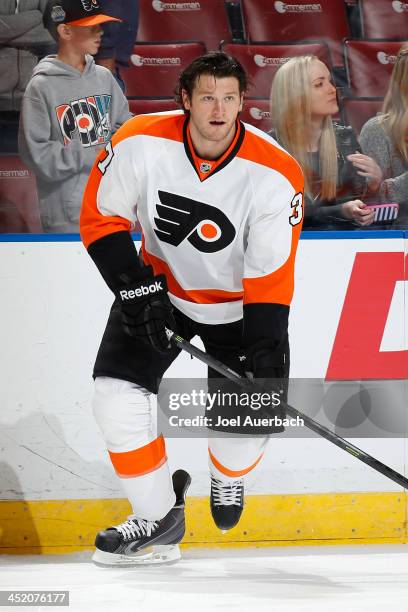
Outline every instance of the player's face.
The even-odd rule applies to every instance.
[[[313,118],[322,118],[336,114],[338,112],[338,108],[336,90],[332,82],[330,73],[325,64],[318,60],[314,60],[311,64],[310,69],[311,93],[311,113]]]
[[[96,54],[100,46],[103,33],[103,30],[100,24],[93,26],[69,26],[71,34],[70,41],[80,53],[85,53],[93,55]]]
[[[204,74],[197,79],[190,99],[187,93],[183,90],[183,99],[184,107],[190,111],[190,131],[193,143],[198,153],[204,148],[207,158],[209,152],[218,155],[228,148],[235,135],[235,124],[238,113],[242,108],[243,97],[239,90],[239,81],[234,77],[213,78],[214,76]]]

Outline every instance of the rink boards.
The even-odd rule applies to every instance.
[[[92,391],[91,370],[112,298],[77,237],[3,236],[0,249],[2,307],[1,328],[1,375],[0,458],[0,550],[21,552],[74,550],[91,546],[96,529],[121,521],[128,511],[89,408]],[[407,398],[408,344],[408,298],[407,266],[408,238],[401,232],[344,232],[340,234],[304,234],[301,239],[296,270],[296,289],[291,314],[291,376],[295,378],[335,381],[356,380],[367,386],[372,378],[396,382]],[[362,541],[405,541],[407,500],[401,488],[324,440],[303,436],[293,439],[273,438],[261,465],[247,481],[248,503],[242,520],[237,528],[222,538],[209,521],[206,439],[202,438],[169,438],[167,446],[171,468],[187,468],[194,478],[189,501],[187,543],[274,543]],[[364,433],[352,442],[406,475],[406,430],[392,431],[387,435],[368,437]],[[174,363],[167,375],[174,378],[206,376],[202,364],[183,355]]]

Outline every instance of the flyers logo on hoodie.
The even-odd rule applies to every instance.
[[[111,102],[111,95],[95,95],[73,101],[68,104],[63,104],[55,108],[64,141],[64,145],[68,144],[77,134],[83,147],[89,147],[97,145],[102,145],[110,141],[111,133],[111,128],[109,114]]]
[[[161,204],[157,204],[157,212],[159,216],[154,219],[156,226],[154,230],[156,235],[161,241],[177,246],[186,239],[198,250],[205,253],[215,253],[227,247],[234,239],[236,232],[234,227],[225,214],[216,207],[175,194],[159,190],[158,193]]]

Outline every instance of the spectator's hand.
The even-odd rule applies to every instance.
[[[374,193],[378,190],[383,180],[383,175],[381,169],[374,159],[361,153],[356,152],[355,154],[348,155],[347,158],[358,170],[357,172],[359,175],[367,178],[368,186],[369,191]]]
[[[344,217],[353,220],[357,224],[361,226],[367,226],[373,223],[374,217],[374,211],[360,200],[354,200],[346,202],[342,205],[342,210]]]

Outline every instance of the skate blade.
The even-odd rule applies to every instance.
[[[181,557],[179,546],[177,545],[159,545],[150,547],[143,550],[136,554],[130,555],[110,553],[96,549],[92,559],[95,564],[106,566],[133,566],[148,565],[166,563],[170,563],[178,561]]]

